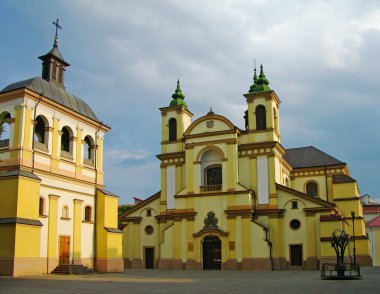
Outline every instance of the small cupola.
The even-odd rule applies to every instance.
[[[267,85],[269,85],[269,81],[266,77],[263,70],[263,66],[261,64],[260,69],[260,73],[258,77],[257,76],[256,71],[256,67],[254,70],[254,74],[253,81],[254,81],[251,87],[250,88],[249,93],[256,92],[258,92],[271,91],[270,87]]]
[[[182,92],[180,87],[180,83],[179,78],[177,82],[177,87],[175,91],[172,96],[173,99],[171,100],[170,105],[171,106],[178,106],[183,105],[186,109],[187,107],[187,106],[186,102],[182,101],[184,100],[185,96]]]
[[[56,29],[54,40],[53,47],[48,53],[42,56],[37,57],[42,60],[42,78],[49,82],[51,81],[55,83],[60,87],[64,88],[64,76],[65,68],[70,65],[70,64],[65,61],[62,56],[58,48],[58,29],[63,29],[59,24],[58,18],[53,24],[55,25]]]

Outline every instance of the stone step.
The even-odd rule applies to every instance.
[[[88,274],[93,273],[93,271],[88,269],[89,268],[82,266],[84,265],[70,264],[66,264],[62,265],[58,265],[52,272],[52,274],[60,274],[64,275],[75,274],[75,275]]]

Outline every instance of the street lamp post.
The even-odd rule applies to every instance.
[[[354,260],[354,264],[356,264],[356,253],[355,238],[355,225],[354,227],[355,219],[355,212],[351,211],[352,222],[353,226],[353,233],[352,231],[353,239],[353,252]]]

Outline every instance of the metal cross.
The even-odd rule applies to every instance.
[[[56,27],[55,38],[57,38],[58,29],[62,29],[62,28],[59,24],[59,20],[57,17],[56,21],[53,21],[53,23]]]

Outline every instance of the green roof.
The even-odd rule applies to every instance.
[[[186,97],[185,96],[182,92],[180,88],[180,83],[179,78],[177,82],[177,87],[175,91],[172,96],[173,99],[172,100],[171,99],[170,106],[178,106],[182,105],[187,108],[187,104],[182,100]]]
[[[260,92],[271,91],[270,87],[267,85],[269,85],[269,81],[266,77],[263,70],[263,66],[261,64],[260,69],[260,73],[258,77],[257,78],[256,69],[255,67],[254,72],[253,82],[252,86],[250,88],[249,93],[256,92]]]

